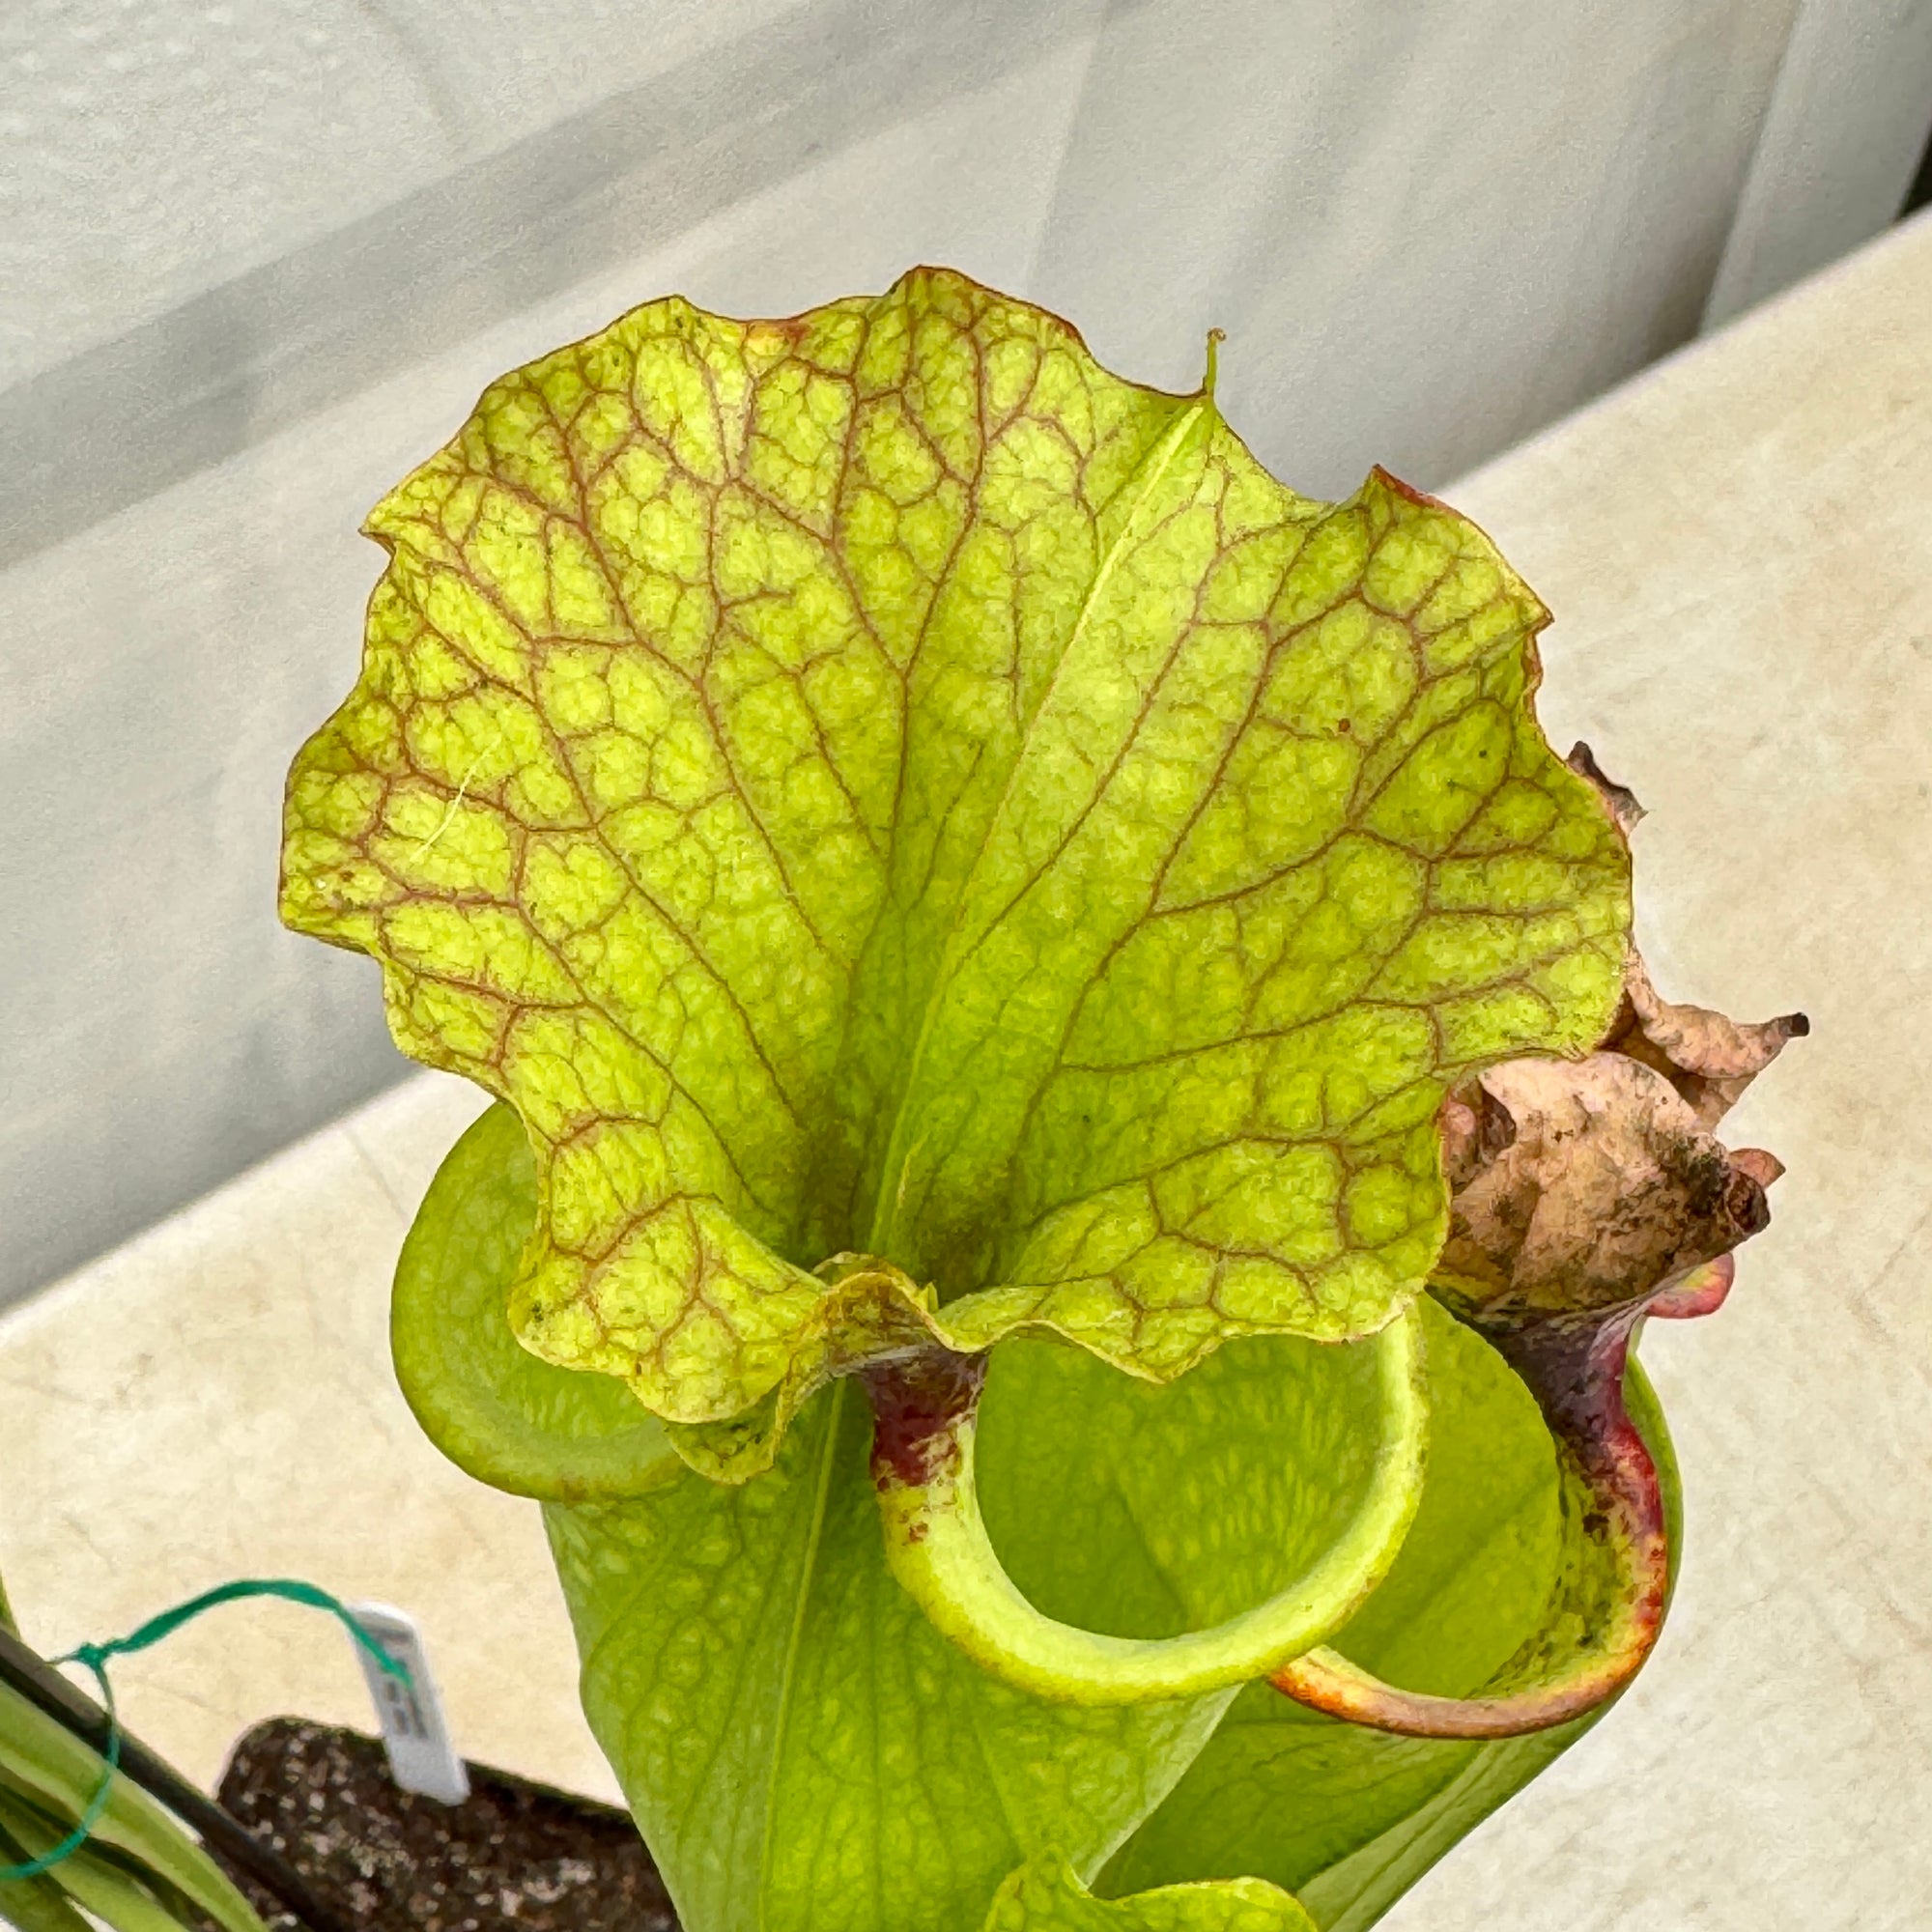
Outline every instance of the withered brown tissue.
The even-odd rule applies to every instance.
[[[1776,1157],[1760,1149],[1726,1150],[1711,1131],[1788,1041],[1809,1032],[1802,1012],[1744,1025],[1711,1009],[1662,1000],[1634,948],[1627,961],[1623,999],[1599,1050],[1576,1063],[1535,1058],[1504,1063],[1461,1085],[1445,1101],[1441,1118],[1445,1173],[1452,1189],[1451,1228],[1437,1271],[1437,1293],[1469,1316],[1605,1311],[1643,1299],[1690,1270],[1727,1254],[1769,1222],[1766,1190],[1783,1170]],[[1606,777],[1586,745],[1578,744],[1568,763],[1596,786],[1626,838],[1643,814],[1633,793]]]

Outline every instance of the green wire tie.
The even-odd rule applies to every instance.
[[[43,1875],[83,1847],[105,1811],[119,1769],[123,1735],[105,1664],[110,1657],[146,1649],[212,1607],[242,1598],[271,1596],[328,1611],[339,1619],[386,1674],[410,1685],[409,1667],[387,1654],[339,1600],[316,1586],[295,1579],[244,1579],[220,1585],[150,1619],[126,1637],[81,1646],[50,1661],[54,1664],[77,1662],[91,1670],[99,1687],[108,1726],[104,1775],[72,1831],[50,1850],[22,1863],[0,1865],[0,1882],[28,1880]]]

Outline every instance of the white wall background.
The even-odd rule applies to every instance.
[[[282,933],[272,919],[278,801],[288,757],[352,682],[377,554],[354,534],[365,506],[453,430],[487,379],[671,287],[724,311],[781,314],[938,259],[1067,313],[1121,373],[1178,388],[1198,379],[1206,328],[1227,327],[1219,398],[1264,461],[1304,491],[1342,493],[1375,461],[1436,486],[1889,221],[1932,122],[1932,0],[13,0],[0,16],[0,1301],[54,1276],[394,1077],[370,965]]]

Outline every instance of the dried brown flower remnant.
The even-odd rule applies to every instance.
[[[1624,1001],[1605,1043],[1605,1048],[1658,1070],[1689,1104],[1700,1127],[1713,1128],[1790,1039],[1809,1035],[1809,1021],[1802,1011],[1755,1024],[1740,1024],[1710,1009],[1663,1001],[1656,992],[1642,960],[1633,952],[1627,963]]]
[[[1431,1284],[1438,1299],[1498,1350],[1536,1398],[1555,1446],[1566,1551],[1548,1627],[1572,1632],[1568,1640],[1532,1639],[1476,1697],[1452,1698],[1406,1692],[1359,1669],[1336,1650],[1315,1649],[1273,1678],[1285,1693],[1331,1715],[1406,1735],[1496,1737],[1548,1727],[1590,1710],[1630,1682],[1656,1640],[1669,1577],[1669,1553],[1655,1463],[1624,1408],[1623,1379],[1632,1339],[1646,1313],[1678,1320],[1715,1311],[1734,1282],[1733,1249],[1770,1221],[1766,1191],[1784,1170],[1762,1149],[1726,1150],[1710,1131],[1789,1040],[1809,1032],[1802,1012],[1748,1026],[1706,1009],[1662,1001],[1633,948],[1621,1006],[1599,1050],[1577,1062],[1528,1058],[1494,1066],[1451,1094],[1441,1111],[1443,1164],[1452,1192],[1450,1232]],[[1626,838],[1643,810],[1579,743],[1568,762],[1594,784]]]
[[[1710,1131],[1789,1040],[1809,1033],[1804,1013],[1745,1025],[1708,1009],[1662,1000],[1634,947],[1626,963],[1624,998],[1599,1049],[1579,1062],[1526,1058],[1492,1067],[1453,1094],[1442,1108],[1443,1159],[1452,1193],[1452,1225],[1434,1282],[1440,1299],[1486,1331],[1548,1316],[1625,1310],[1736,1247],[1770,1220],[1765,1192],[1783,1168],[1764,1150],[1726,1151]],[[1627,835],[1644,814],[1634,794],[1605,775],[1586,743],[1577,743],[1567,762],[1595,785],[1620,831]]]
[[[1522,1059],[1488,1071],[1457,1110],[1489,1124],[1489,1147],[1508,1122],[1508,1142],[1490,1151],[1457,1146],[1451,1231],[1437,1266],[1437,1296],[1465,1318],[1480,1310],[1493,1318],[1610,1310],[1645,1296],[1665,1281],[1728,1252],[1769,1223],[1764,1182],[1758,1162],[1728,1155],[1661,1072],[1612,1050],[1575,1063]],[[1462,1136],[1461,1122],[1445,1121],[1445,1143]]]

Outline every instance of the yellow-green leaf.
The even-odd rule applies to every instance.
[[[1626,855],[1595,795],[1548,753],[1529,710],[1543,608],[1472,525],[1378,471],[1343,504],[1303,499],[1264,472],[1204,393],[1174,397],[1108,375],[1063,322],[945,271],[918,270],[891,290],[779,323],[738,323],[661,300],[493,385],[461,434],[380,504],[367,527],[387,549],[359,684],[296,761],[288,798],[283,917],[382,961],[392,1031],[409,1053],[474,1078],[517,1108],[536,1158],[541,1215],[509,1300],[524,1345],[554,1364],[621,1376],[700,1466],[749,1474],[811,1384],[919,1334],[975,1350],[1024,1324],[1049,1325],[1133,1373],[1166,1378],[1235,1334],[1349,1338],[1378,1329],[1422,1284],[1445,1226],[1434,1111],[1447,1082],[1498,1057],[1587,1049],[1611,1015],[1628,925]]]
[[[260,1932],[260,1920],[213,1859],[146,1792],[122,1774],[114,1778],[106,1807],[95,1827],[90,1843],[125,1857],[161,1884],[178,1890],[227,1932]],[[52,1839],[58,1839],[80,1818],[106,1772],[105,1762],[91,1747],[11,1688],[0,1687],[0,1791],[60,1822]]]
[[[1094,1899],[1063,1860],[1047,1857],[1024,1866],[1003,1886],[986,1921],[984,1932],[1317,1932],[1315,1922],[1290,1894],[1264,1881],[1248,1878],[1169,1887],[1117,1900]]]

